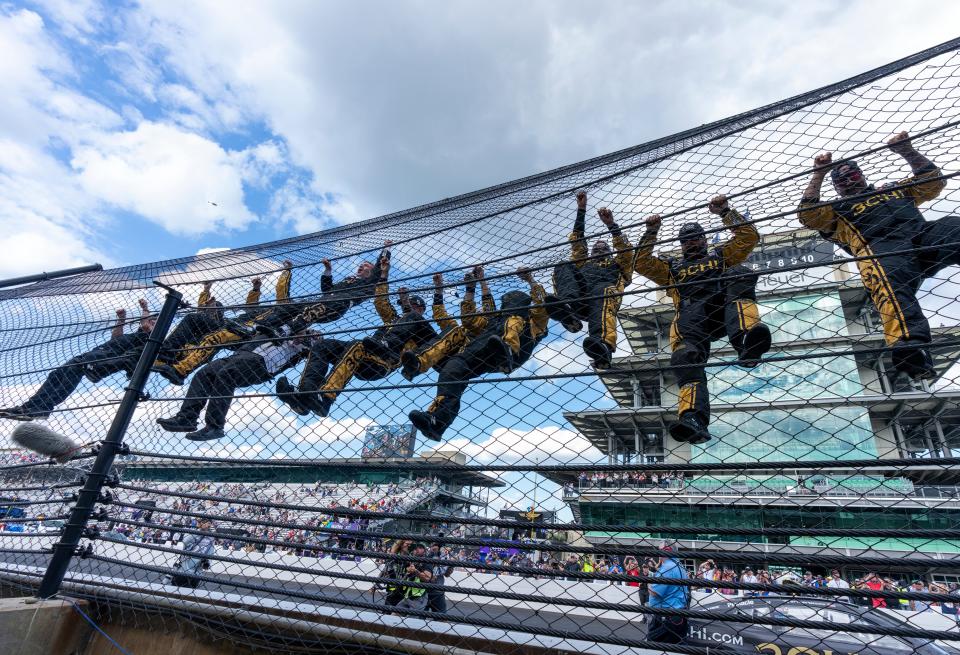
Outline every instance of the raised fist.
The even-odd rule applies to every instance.
[[[722,214],[729,209],[728,199],[723,193],[712,198],[708,206],[709,211],[714,214]]]
[[[211,290],[213,282],[211,281],[206,281],[204,282],[203,283],[203,289],[208,292]]]
[[[443,274],[438,272],[433,274],[433,280],[434,286],[438,287],[442,286],[444,282],[443,278]]]
[[[117,310],[116,308],[116,315],[118,319],[123,320],[126,318],[126,310],[122,308],[118,308]]]
[[[138,303],[140,307],[144,312],[148,312],[149,310],[149,306],[148,301],[144,298],[140,298],[142,299],[139,299]]]
[[[531,270],[527,266],[523,266],[517,269],[516,274],[521,280],[529,284],[533,284],[533,275]]]
[[[653,231],[657,231],[661,226],[662,222],[660,214],[653,214],[646,217],[644,222],[647,230]]]
[[[890,138],[887,142],[888,145],[893,152],[903,155],[909,152],[913,149],[909,135],[906,131],[902,131]]]
[[[283,268],[288,270],[292,269],[292,261],[290,260],[284,260],[282,263]]]
[[[323,265],[325,272],[332,272],[332,267],[331,262],[328,258],[324,258],[320,260],[322,265]]]
[[[391,240],[385,240],[383,243],[383,248],[388,248],[392,246],[394,242]]]
[[[578,209],[586,209],[587,203],[587,195],[585,191],[580,191],[576,194],[576,198]]]
[[[601,208],[597,211],[599,217],[604,224],[609,227],[614,224],[614,220],[613,211],[605,207]]]
[[[815,157],[813,161],[814,167],[818,168],[832,164],[832,152],[824,152],[819,154]]]
[[[476,265],[473,269],[472,273],[474,278],[478,280],[484,279],[484,269],[482,265]]]
[[[251,285],[254,289],[258,289],[261,287],[262,283],[262,279],[259,277],[255,277],[250,280]]]

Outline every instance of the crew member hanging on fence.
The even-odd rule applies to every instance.
[[[170,362],[159,359],[151,369],[173,384],[182,385],[187,377],[195,370],[213,358],[221,347],[236,347],[242,342],[251,338],[256,322],[276,315],[288,318],[296,314],[297,309],[289,303],[292,274],[292,262],[285,260],[275,287],[275,305],[267,307],[258,307],[261,293],[259,277],[251,280],[251,289],[246,296],[246,305],[252,307],[233,319],[223,319],[222,326],[207,333],[201,338],[180,345],[177,360]],[[168,348],[165,340],[164,349]]]
[[[826,238],[856,257],[878,257],[856,261],[863,281],[881,318],[886,344],[892,348],[893,366],[900,376],[915,380],[935,378],[936,374],[929,352],[924,346],[931,341],[930,327],[916,296],[921,283],[947,266],[960,264],[960,217],[950,216],[927,222],[917,207],[922,203],[935,199],[946,186],[938,167],[914,148],[907,132],[900,132],[887,142],[892,151],[902,156],[912,168],[913,176],[896,184],[877,188],[869,184],[855,160],[843,160],[832,166],[832,153],[822,153],[814,158],[815,171],[803,195],[798,216],[804,226],[817,230]],[[840,200],[819,206],[821,186],[828,171]],[[912,183],[902,188],[889,188]]]
[[[51,372],[38,390],[24,404],[0,410],[0,417],[22,421],[47,418],[57,405],[61,404],[75,391],[84,376],[95,383],[115,373],[125,371],[129,377],[133,368],[128,367],[125,353],[135,351],[138,358],[156,322],[156,317],[150,313],[146,299],[140,299],[141,317],[136,331],[129,333],[124,332],[127,321],[125,309],[116,309],[116,321],[110,332],[110,339],[89,351],[72,358]]]
[[[581,191],[577,193],[577,212],[573,231],[569,236],[573,258],[557,265],[554,270],[554,294],[547,296],[546,305],[551,318],[559,322],[570,332],[579,332],[582,328],[582,321],[587,320],[589,334],[583,341],[584,350],[596,368],[608,368],[616,346],[616,316],[622,301],[623,290],[632,279],[634,250],[615,222],[612,211],[602,207],[597,213],[611,233],[615,252],[611,253],[610,246],[603,238],[596,241],[588,258],[585,236],[585,222],[587,203],[586,193]]]
[[[636,272],[658,285],[671,287],[666,291],[677,308],[670,328],[671,358],[679,388],[678,422],[670,427],[674,440],[696,444],[708,441],[710,437],[707,427],[710,413],[705,366],[710,354],[711,342],[726,333],[739,356],[738,364],[753,368],[772,345],[770,331],[760,320],[756,302],[755,287],[758,276],[739,264],[745,260],[759,241],[758,230],[729,205],[725,196],[719,194],[710,201],[708,210],[721,216],[724,224],[734,235],[712,251],[708,250],[705,232],[700,223],[686,223],[679,230],[681,258],[662,258],[652,254],[661,222],[659,214],[646,218],[646,230],[637,249]]]
[[[293,388],[286,378],[279,379],[276,388],[279,398],[301,416],[311,412],[325,418],[340,392],[354,376],[362,380],[377,380],[385,378],[400,366],[400,358],[403,351],[417,348],[434,339],[437,334],[423,314],[426,308],[422,297],[409,295],[404,287],[398,290],[398,302],[401,314],[392,306],[389,299],[388,278],[390,266],[390,254],[385,250],[378,264],[379,279],[374,300],[375,308],[384,324],[372,334],[360,340],[348,341],[325,338],[312,349],[297,389]]]
[[[186,314],[164,340],[158,353],[154,366],[169,365],[175,363],[178,357],[183,356],[179,349],[201,340],[207,335],[220,329],[224,323],[223,305],[212,294],[212,282],[205,282],[198,298],[196,310]],[[247,296],[247,304],[257,304],[260,292],[261,278],[252,278],[251,283],[252,287]],[[131,372],[138,361],[140,350],[134,349],[127,353],[127,366]]]
[[[223,438],[226,419],[236,389],[264,383],[271,380],[278,374],[302,361],[317,338],[317,334],[309,330],[282,340],[279,344],[265,342],[249,350],[240,350],[229,356],[208,363],[197,372],[188,388],[186,397],[177,413],[171,417],[158,419],[157,423],[166,430],[172,432],[186,432],[186,438],[193,441],[205,441]],[[197,420],[206,406],[205,426],[197,431]]]
[[[442,364],[446,359],[462,350],[469,341],[483,333],[487,325],[488,318],[496,309],[496,304],[485,279],[483,267],[479,265],[464,276],[465,294],[460,304],[460,323],[450,317],[446,310],[443,300],[443,278],[441,273],[436,273],[433,278],[435,287],[432,311],[434,320],[441,329],[441,334],[419,349],[404,351],[401,356],[401,373],[405,379],[412,381],[416,376]],[[475,299],[476,287],[479,281],[481,289],[481,301],[483,314],[477,314]]]
[[[332,267],[329,259],[323,259],[324,271],[321,277],[321,295],[319,301],[306,305],[302,303],[293,306],[300,310],[294,318],[288,315],[275,314],[257,322],[256,331],[272,338],[300,331],[312,324],[332,322],[344,316],[348,310],[374,296],[377,282],[380,278],[380,262],[389,261],[391,241],[385,241],[376,264],[364,260],[358,267],[356,274],[345,278],[339,282],[333,284]]]
[[[536,283],[531,272],[523,268],[516,274],[530,286],[530,294],[519,291],[509,291],[501,297],[499,314],[488,317],[486,330],[466,345],[462,351],[450,357],[441,367],[437,385],[437,396],[426,411],[410,411],[409,417],[414,426],[427,438],[439,441],[458,415],[462,396],[471,380],[484,374],[499,371],[507,374],[524,364],[547,333],[548,316],[544,306],[545,293],[542,286]]]

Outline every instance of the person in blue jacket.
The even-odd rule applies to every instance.
[[[679,616],[652,616],[647,637],[649,641],[668,643],[682,643],[688,633],[688,618]],[[663,583],[649,584],[649,595],[648,606],[655,608],[674,609],[687,609],[689,605],[689,587]],[[687,572],[676,557],[677,544],[672,541],[665,541],[659,546],[662,553],[659,559],[659,566],[655,575],[662,578],[688,579]]]

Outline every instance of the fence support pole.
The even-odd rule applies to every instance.
[[[139,401],[152,365],[182,300],[182,293],[164,286],[168,293],[155,325],[144,347],[113,421],[101,446],[60,537],[39,587],[37,597],[44,599],[51,598],[57,594],[84,532],[93,510],[100,497],[100,493]]]

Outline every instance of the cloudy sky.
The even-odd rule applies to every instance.
[[[843,78],[956,36],[960,5],[917,1],[907,13],[895,2],[599,2],[253,2],[42,0],[0,5],[0,231],[0,278],[97,261],[109,266],[161,259],[291,236],[416,205],[643,142]]]

